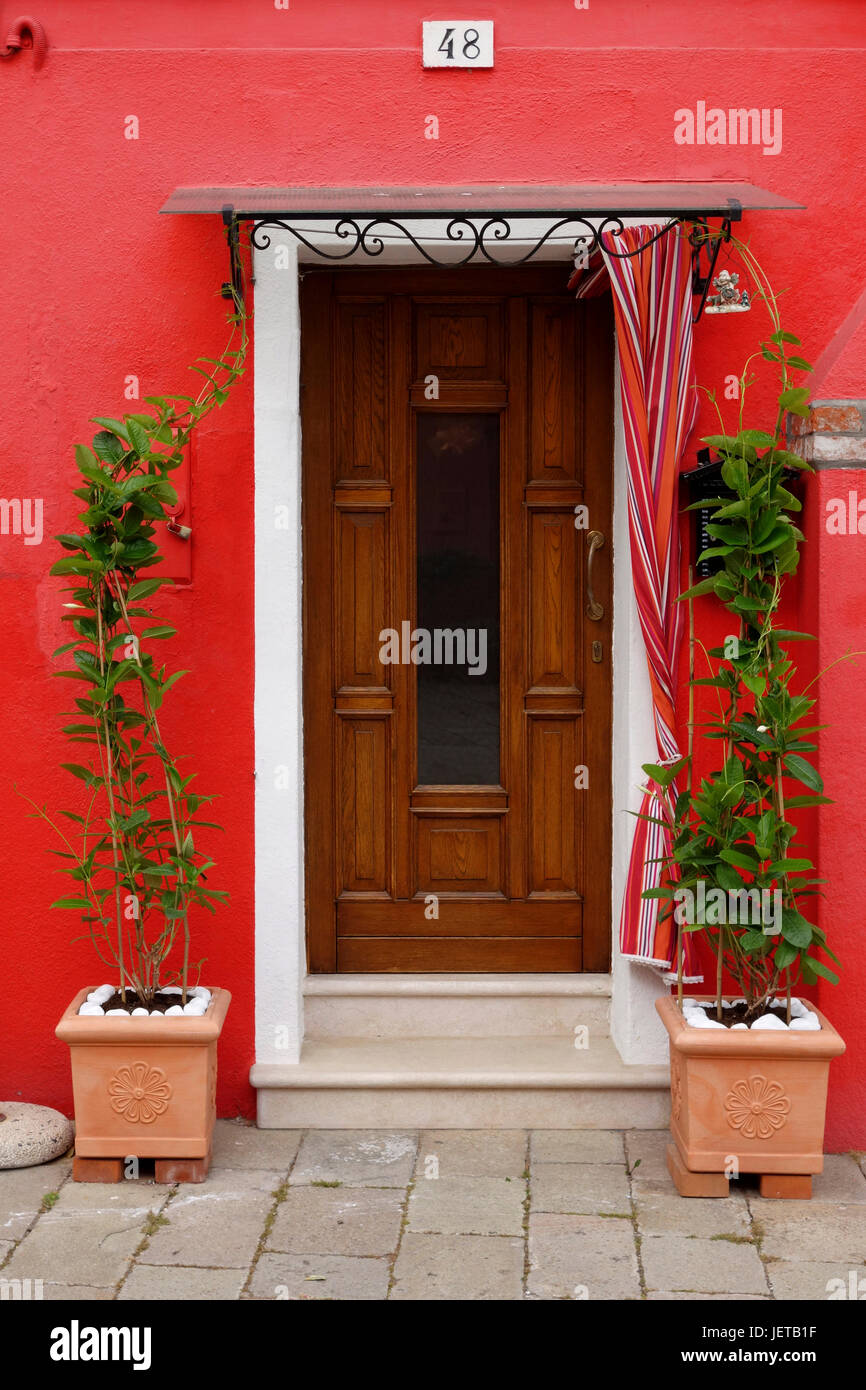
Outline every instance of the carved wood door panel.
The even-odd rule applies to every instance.
[[[349,270],[305,275],[302,284],[302,389],[306,886],[310,967],[313,971],[594,971],[609,966],[611,829],[612,319],[607,299],[578,304],[562,290],[564,268],[511,271]]]

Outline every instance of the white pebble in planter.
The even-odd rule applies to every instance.
[[[791,1003],[791,1011],[792,1019],[814,1017],[812,1011],[800,1000],[796,998],[792,998]],[[783,1005],[786,1000],[782,999],[777,1002]]]
[[[78,1011],[79,1016],[125,1016],[140,1017],[147,1016],[157,1018],[182,1016],[203,1017],[212,1003],[212,992],[200,986],[188,991],[189,998],[186,1005],[182,1006],[179,1000],[164,1011],[137,1006],[130,1012],[123,1008],[105,1010],[103,1004],[116,993],[113,986],[105,985],[91,992]],[[183,990],[179,987],[168,987],[159,993],[181,996]]]
[[[751,1026],[752,1031],[758,1031],[787,1030],[787,1025],[784,1020],[775,1014],[766,1014],[754,1020]]]
[[[741,1021],[731,1025],[730,1031],[749,1029],[766,1031],[820,1031],[821,1025],[817,1015],[798,999],[791,999],[791,1022],[789,1026],[782,1015],[777,1012],[766,1014],[755,1020],[751,1025]],[[705,1011],[709,1008],[714,1010],[714,1005],[703,1005],[686,997],[683,1006],[683,1015],[686,1023],[690,1026],[701,1028],[726,1026]],[[723,1008],[735,1008],[738,1001],[723,1001]],[[774,1001],[778,1006],[784,1007],[786,1002],[784,998]]]
[[[87,1002],[102,1005],[110,999],[115,991],[113,986],[109,984],[103,984],[93,991],[87,996]]]

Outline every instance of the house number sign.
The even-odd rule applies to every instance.
[[[456,21],[437,20],[422,22],[423,42],[422,55],[424,68],[490,68],[494,67],[493,21]]]

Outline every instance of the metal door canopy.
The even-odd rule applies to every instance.
[[[678,182],[563,185],[503,184],[407,187],[187,187],[175,189],[160,211],[169,214],[221,214],[230,246],[232,281],[223,289],[227,297],[242,296],[239,231],[242,224],[249,224],[251,247],[265,251],[271,244],[271,232],[288,233],[313,257],[330,263],[381,256],[388,242],[400,244],[433,266],[456,267],[476,260],[502,267],[522,265],[534,259],[571,253],[577,266],[585,268],[606,232],[618,233],[635,220],[661,224],[653,240],[685,224],[692,244],[694,293],[700,297],[695,322],[702,310],[720,246],[745,210],[786,211],[802,209],[803,205],[752,184],[725,181],[717,183]],[[718,228],[710,228],[709,218],[721,219]]]

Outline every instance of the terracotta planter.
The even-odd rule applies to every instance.
[[[78,1009],[92,987],[79,991],[64,1013],[55,1034],[70,1045],[76,1127],[75,1160],[137,1158],[203,1160],[205,1173],[214,1128],[218,1041],[231,997],[227,990],[215,988],[207,1014],[197,1017],[78,1016]]]
[[[845,1051],[845,1043],[822,1013],[809,1004],[820,1020],[822,1030],[807,1032],[697,1029],[686,1024],[672,996],[655,1001],[670,1038],[671,1092],[671,1132],[677,1154],[669,1156],[669,1167],[678,1187],[676,1157],[687,1173],[706,1174],[756,1173],[780,1178],[777,1195],[810,1195],[811,1178],[785,1186],[784,1175],[810,1175],[822,1172],[825,1113],[830,1059]],[[684,1195],[717,1195],[713,1192],[695,1190]]]

